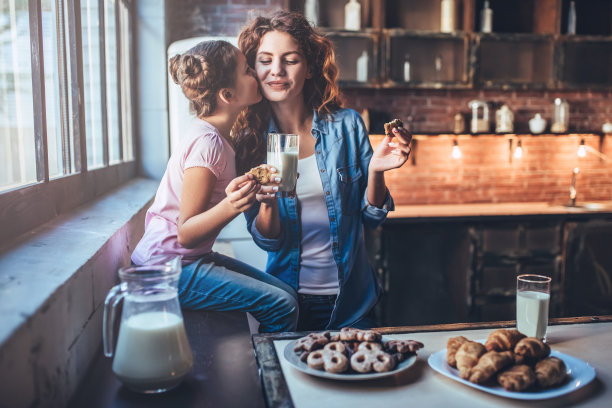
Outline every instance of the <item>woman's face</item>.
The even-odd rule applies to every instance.
[[[311,77],[305,57],[301,51],[296,40],[288,33],[276,31],[271,31],[263,36],[257,52],[254,66],[264,97],[271,102],[289,102],[298,98],[302,98],[303,88],[305,80]]]
[[[236,76],[235,84],[233,88],[236,96],[235,100],[242,107],[249,106],[258,102],[263,98],[259,90],[259,86],[253,70],[247,64],[245,56],[240,52],[237,57]]]

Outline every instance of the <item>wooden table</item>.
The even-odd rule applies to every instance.
[[[550,407],[565,406],[596,407],[609,406],[612,399],[612,351],[612,315],[606,316],[552,319],[548,331],[548,342],[552,349],[578,358],[589,363],[597,371],[595,380],[578,390],[557,398],[541,401],[522,401],[495,396],[469,387],[439,374],[428,366],[427,360],[430,355],[446,347],[446,342],[449,337],[461,335],[474,340],[486,338],[493,329],[504,327],[515,327],[515,321],[484,323],[449,324],[444,325],[382,328],[381,332],[389,338],[412,339],[423,342],[425,347],[418,352],[417,362],[409,369],[395,376],[369,381],[338,381],[314,377],[299,371],[286,362],[282,354],[285,346],[292,339],[300,337],[305,333],[261,334],[253,336],[266,402],[269,407],[338,407],[365,408],[421,406],[442,407],[484,407],[527,406]]]

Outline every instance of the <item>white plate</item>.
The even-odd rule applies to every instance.
[[[294,345],[297,339],[289,342],[284,349],[284,358],[295,368],[307,374],[319,377],[338,380],[351,381],[355,381],[375,379],[391,376],[401,372],[409,368],[415,363],[417,358],[416,354],[412,355],[402,362],[399,363],[394,370],[387,372],[375,373],[377,372],[361,374],[363,373],[331,373],[321,370],[312,369],[304,362],[300,360],[298,355],[294,351]]]
[[[552,398],[567,394],[582,387],[592,381],[595,377],[595,369],[587,363],[577,358],[553,350],[549,355],[562,359],[566,366],[569,379],[563,385],[556,387],[528,392],[515,392],[507,391],[502,387],[498,385],[484,386],[470,382],[459,377],[457,369],[453,368],[447,364],[446,348],[431,355],[428,360],[429,365],[436,371],[454,380],[469,386],[489,393],[508,398],[526,400],[539,400]]]

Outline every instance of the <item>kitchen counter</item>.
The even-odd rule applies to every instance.
[[[474,340],[485,339],[492,330],[501,327],[514,327],[515,321],[487,323],[456,324],[425,326],[391,327],[379,329],[387,338],[412,339],[423,342],[425,347],[417,352],[417,362],[408,369],[394,376],[369,381],[342,381],[323,379],[305,374],[291,366],[283,356],[283,350],[291,340],[302,336],[306,333],[288,333],[272,335],[254,335],[254,343],[268,407],[314,407],[329,406],[372,407],[381,406],[388,407],[423,406],[481,407],[530,406],[565,406],[596,407],[607,406],[612,397],[612,354],[607,351],[612,340],[612,316],[600,316],[561,319],[552,319],[548,331],[548,342],[553,350],[578,358],[591,365],[596,370],[596,378],[585,386],[568,394],[551,399],[536,401],[522,401],[489,394],[472,388],[439,374],[429,367],[427,361],[430,355],[445,348],[448,338],[461,335]]]
[[[612,215],[612,201],[601,202],[578,203],[577,207],[569,207],[559,204],[554,204],[543,202],[492,203],[454,204],[408,205],[396,205],[395,211],[389,212],[388,221],[405,220],[415,221],[424,220],[439,220],[459,218],[464,219],[471,219],[483,217],[502,218],[514,216],[566,216],[570,218],[588,218]]]

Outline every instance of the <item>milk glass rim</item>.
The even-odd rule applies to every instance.
[[[551,282],[552,278],[544,275],[528,274],[517,275],[517,282],[519,281],[529,283],[538,283],[542,284],[549,283]]]

